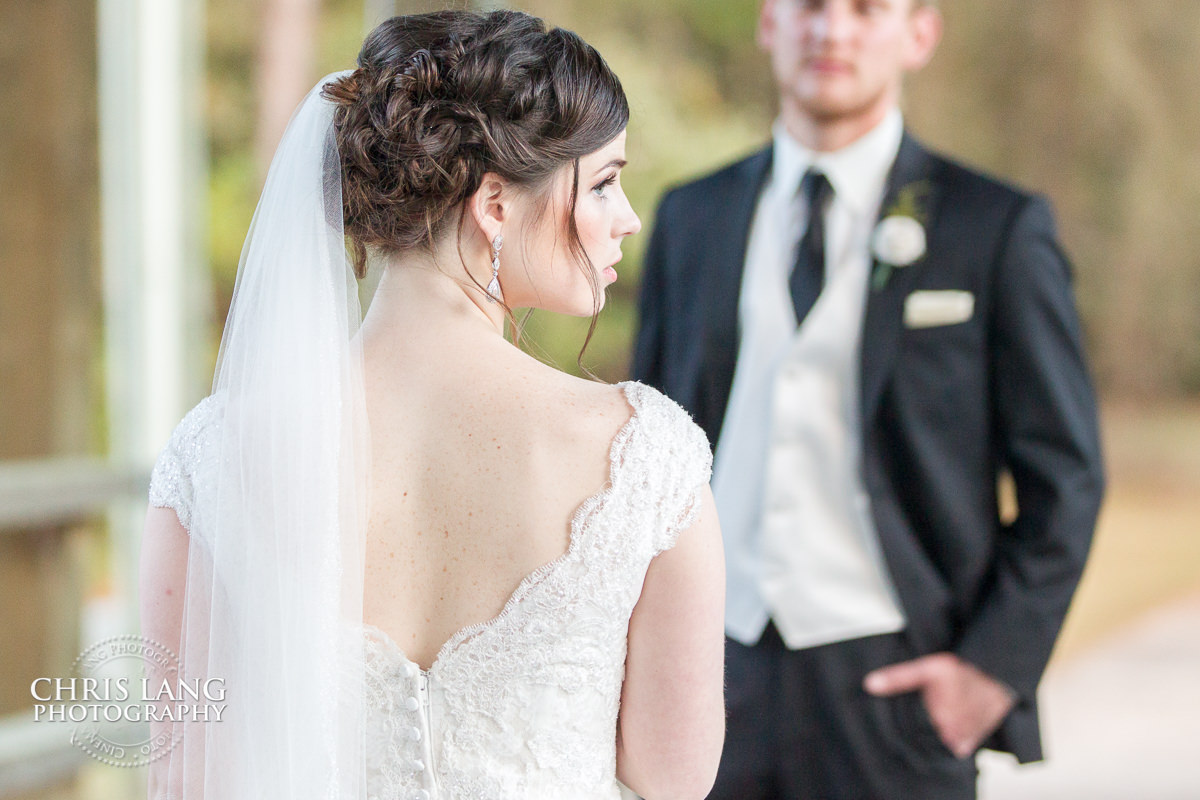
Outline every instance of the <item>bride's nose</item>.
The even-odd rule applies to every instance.
[[[642,227],[641,220],[632,207],[626,198],[622,212],[618,218],[616,228],[616,236],[620,238],[638,233]]]

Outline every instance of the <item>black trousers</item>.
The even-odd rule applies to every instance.
[[[958,759],[941,743],[918,692],[881,699],[862,690],[862,679],[870,670],[916,656],[903,633],[878,635],[799,650],[788,650],[771,623],[758,643],[748,647],[728,638],[726,642],[726,676],[727,734],[718,776],[709,800],[974,800],[977,774],[974,758]]]

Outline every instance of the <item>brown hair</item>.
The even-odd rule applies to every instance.
[[[574,162],[574,177],[566,223],[571,250],[582,264],[587,262],[575,223],[579,159],[611,141],[628,125],[629,109],[621,84],[596,50],[570,31],[548,28],[541,19],[513,10],[482,13],[443,11],[390,18],[365,37],[356,71],[327,85],[323,95],[335,103],[334,122],[341,165],[344,220],[357,275],[364,276],[368,250],[388,255],[414,248],[431,248],[450,224],[461,223],[461,206],[479,187],[484,173],[492,172],[545,198],[551,177],[562,167]],[[596,304],[599,309],[599,288],[590,268]]]

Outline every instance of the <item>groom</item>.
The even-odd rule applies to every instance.
[[[1012,752],[1023,762],[1041,758],[1035,692],[1085,561],[1103,486],[1094,397],[1087,374],[1069,275],[1045,200],[977,174],[926,150],[904,130],[899,105],[903,75],[924,66],[941,36],[941,17],[930,0],[764,0],[758,41],[769,54],[782,105],[770,145],[749,158],[665,195],[646,257],[633,377],[659,387],[689,410],[716,444],[714,489],[726,539],[728,734],[714,798],[931,799],[976,797],[974,754],[981,746]],[[1001,515],[997,484],[1012,479],[1016,509]]]

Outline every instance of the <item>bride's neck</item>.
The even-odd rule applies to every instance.
[[[382,333],[417,326],[422,329],[453,327],[468,335],[503,335],[505,317],[503,307],[496,303],[489,303],[484,291],[474,285],[459,265],[460,278],[452,277],[447,267],[431,259],[411,258],[397,260],[385,266],[363,324],[364,332],[376,331]]]

